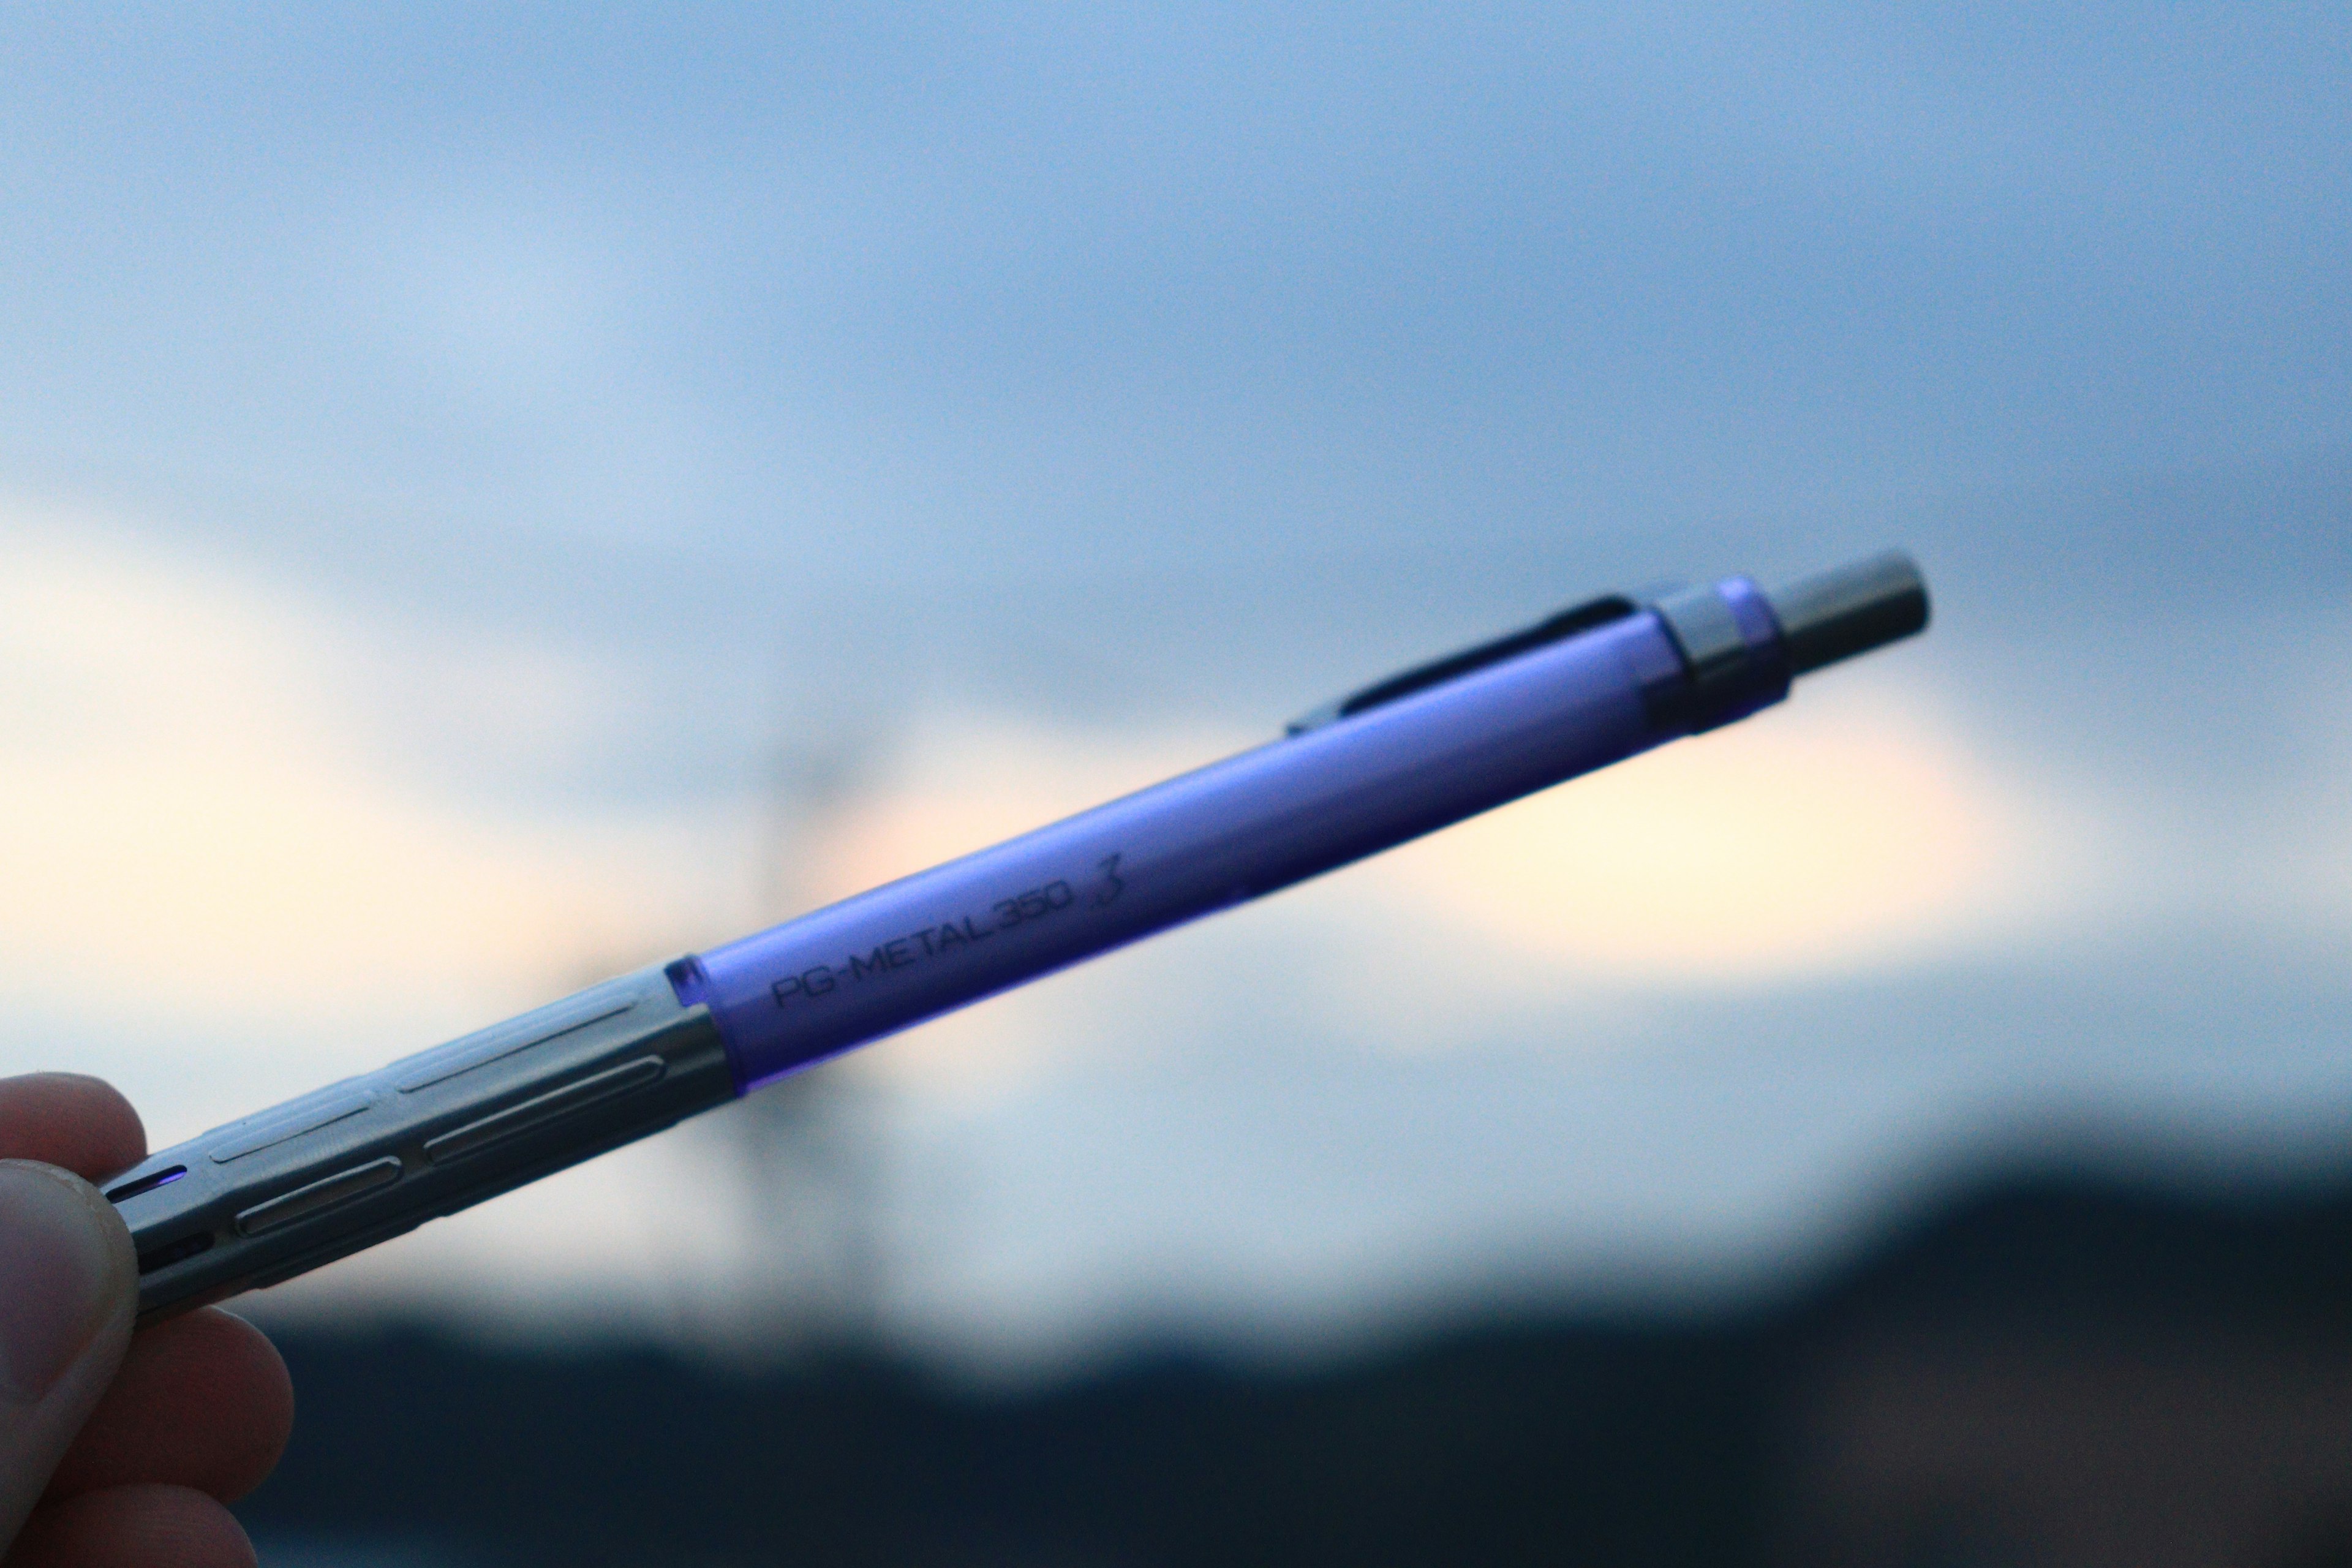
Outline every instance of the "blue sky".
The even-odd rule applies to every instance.
[[[2352,1100],[2339,961],[2352,923],[2352,21],[2326,5],[1746,5],[1291,8],[88,7],[0,20],[0,516],[16,557],[4,866],[29,889],[0,983],[26,1022],[0,1062],[97,1065],[133,1084],[170,1136],[526,1004],[593,969],[702,942],[1256,738],[1340,687],[1603,587],[1743,568],[1775,576],[1895,541],[1918,551],[1939,599],[1931,637],[1695,756],[1130,956],[898,1044],[847,1093],[886,1149],[896,1322],[939,1342],[1039,1352],[1149,1320],[1297,1332],[1433,1301],[1727,1278],[1815,1247],[1955,1151],[2104,1120],[2286,1162]],[[742,1226],[714,1201],[667,1262],[582,1237],[599,1205],[692,1205],[721,1154],[693,1140],[354,1265],[307,1310],[416,1304],[530,1326],[582,1313],[645,1328],[741,1296]],[[1704,909],[1651,900],[1640,868],[1697,844],[1734,868]],[[496,1289],[474,1268],[529,1228],[553,1238]],[[1411,990],[1396,953],[1453,952],[1455,989]]]

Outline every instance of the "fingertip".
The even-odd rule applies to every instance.
[[[163,1321],[136,1335],[115,1381],[54,1474],[52,1497],[138,1484],[163,1483],[195,1488],[225,1502],[245,1496],[270,1474],[290,1436],[294,1406],[290,1375],[274,1345],[250,1322],[211,1307]]]
[[[127,1231],[114,1212],[87,1182],[43,1163],[0,1159],[0,1278],[8,1287],[0,1296],[0,1397],[21,1408],[39,1405],[76,1365],[98,1357],[99,1365],[80,1371],[84,1381],[94,1378],[78,1405],[84,1412],[123,1352],[135,1307],[135,1265]]]
[[[139,1115],[121,1093],[100,1079],[74,1073],[43,1072],[0,1079],[0,1157],[24,1159],[58,1166],[94,1183],[138,1163],[146,1153],[146,1135]]]
[[[289,1371],[276,1346],[261,1331],[243,1318],[216,1308],[207,1308],[176,1320],[206,1335],[218,1384],[243,1401],[245,1442],[239,1446],[224,1444],[214,1471],[202,1482],[203,1489],[224,1502],[236,1502],[270,1476],[290,1439],[295,1415],[295,1397]]]
[[[34,1511],[6,1559],[5,1568],[150,1568],[158,1563],[176,1568],[257,1568],[255,1549],[240,1525],[221,1502],[193,1489],[170,1486],[129,1486],[100,1490],[43,1505]]]

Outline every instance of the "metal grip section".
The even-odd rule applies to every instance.
[[[706,1006],[683,1007],[658,965],[218,1129],[153,1156],[102,1184],[130,1226],[140,1260],[142,1323],[289,1278],[733,1099],[735,1089],[719,1035]]]
[[[1914,562],[1901,551],[1889,551],[1771,589],[1769,598],[1785,637],[1793,673],[1801,675],[1919,632],[1927,626],[1931,612],[1926,585]]]

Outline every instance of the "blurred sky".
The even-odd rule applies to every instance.
[[[1257,741],[1336,690],[1603,588],[1745,569],[1770,578],[1899,542],[1927,568],[1938,619],[1925,640],[1809,683],[1790,707],[939,1024],[831,1069],[800,1110],[852,1155],[747,1157],[792,1117],[686,1131],[421,1233],[283,1293],[280,1312],[436,1311],[504,1331],[702,1332],[761,1322],[802,1244],[757,1219],[793,1182],[849,1190],[887,1331],[986,1365],[1028,1364],[1145,1331],[1317,1343],[1429,1312],[1614,1292],[1677,1301],[1780,1277],[1981,1152],[2147,1141],[2236,1180],[2338,1157],[2352,1090],[2352,16],[2336,5],[1954,5],[17,8],[0,17],[0,696],[1,1065],[101,1070],[134,1091],[164,1142],[641,962],[709,943]]]

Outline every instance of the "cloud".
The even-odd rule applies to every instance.
[[[826,738],[760,795],[719,783],[637,801],[587,787],[659,701],[641,670],[593,663],[550,645],[363,617],[264,579],[129,543],[100,524],[20,507],[2,519],[14,568],[0,588],[0,878],[18,894],[0,918],[0,991],[48,1009],[173,1020],[192,1034],[320,1032],[361,1049],[410,1048],[620,966],[716,941],[948,859],[1244,748],[1257,737],[1205,727],[1070,725],[971,706],[913,710],[896,731],[811,725]],[[1520,802],[1119,962],[1110,976],[1064,979],[897,1043],[872,1068],[928,1095],[1003,1094],[1081,1042],[1150,1042],[1222,1028],[1217,995],[1176,970],[1206,963],[1248,980],[1255,1005],[1353,1018],[1369,1042],[1415,1047],[1519,1033],[1549,1016],[1695,987],[1772,985],[2026,949],[2054,935],[2112,929],[2197,893],[2198,834],[2157,856],[2147,815],[2118,780],[2060,783],[1998,752],[1918,685],[1865,668],[1806,687],[1786,708]],[[2293,910],[2338,896],[2341,834],[2316,837]]]
[[[173,1025],[193,1034],[314,1027],[325,1037],[380,1042],[400,1029],[468,1023],[470,1010],[529,1002],[528,988],[573,978],[592,954],[657,955],[647,944],[688,928],[708,932],[719,892],[705,868],[734,864],[736,819],[695,822],[677,812],[488,796],[433,786],[447,767],[398,752],[419,738],[380,701],[391,666],[408,701],[455,712],[443,744],[497,734],[511,749],[564,742],[589,708],[576,689],[598,677],[540,650],[456,647],[426,628],[371,626],[263,581],[126,544],[98,524],[17,509],[0,521],[12,564],[0,587],[0,881],[13,895],[0,910],[0,991],[34,1006]],[[525,711],[553,714],[538,735]]]
[[[2049,789],[1990,758],[1923,691],[1886,684],[1799,692],[1786,709],[1660,751],[1502,809],[1402,851],[1380,869],[1383,903],[1528,963],[1612,987],[1684,983],[1784,981],[1911,962],[1987,942],[2015,944],[2096,900],[2104,869],[2095,835]]]

